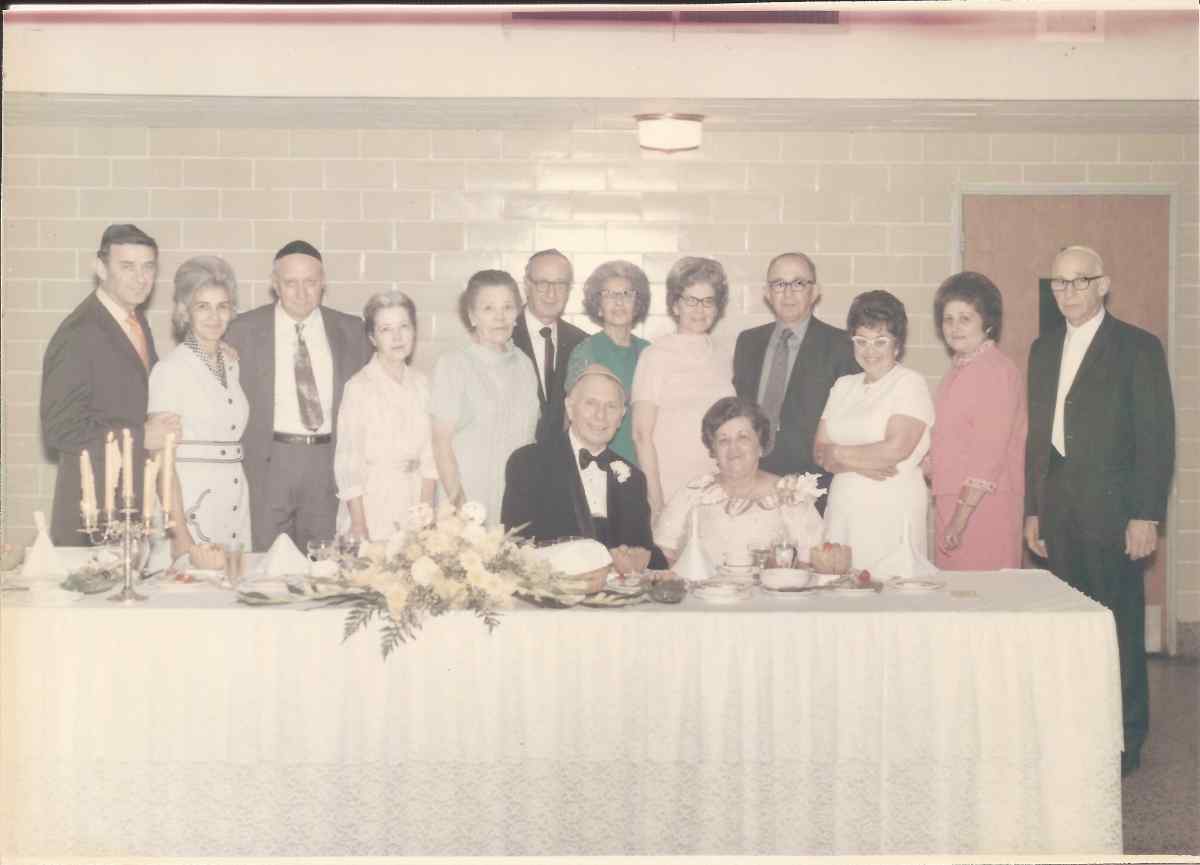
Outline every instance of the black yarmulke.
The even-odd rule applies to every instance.
[[[311,244],[303,240],[294,240],[283,246],[274,256],[274,260],[278,260],[282,257],[293,254],[304,254],[315,258],[320,261],[322,258],[321,253]]]

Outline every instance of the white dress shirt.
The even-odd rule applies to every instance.
[[[316,430],[308,430],[302,423],[296,389],[294,360],[297,343],[296,322],[276,302],[275,311],[275,377],[274,432],[305,435],[312,434],[318,435],[332,433],[333,362],[320,307],[315,308],[303,323],[303,335],[309,354],[323,414],[322,423]]]
[[[579,469],[579,451],[585,447],[576,437],[573,431],[569,431],[569,438],[571,443],[575,466],[579,472],[590,512],[593,517],[600,517],[607,518],[607,495],[608,473],[594,462],[590,463],[586,469]]]
[[[1076,377],[1082,361],[1104,318],[1105,313],[1102,307],[1097,314],[1078,327],[1072,327],[1068,322],[1060,367],[1056,402],[1052,430],[1052,445],[1064,457],[1068,455],[1065,439],[1065,426],[1064,415],[1066,399]]]
[[[554,346],[555,352],[554,364],[557,368],[567,361],[559,357],[558,324],[557,320],[551,325],[546,325],[534,316],[526,307],[523,313],[529,333],[536,369],[546,395],[549,399],[550,384],[547,380],[544,360],[545,356],[545,340],[539,331],[546,326],[551,328],[551,341]]]

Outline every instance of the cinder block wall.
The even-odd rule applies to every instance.
[[[953,266],[953,204],[964,185],[1024,186],[1035,192],[1054,184],[1086,184],[1113,191],[1152,183],[1169,185],[1179,192],[1174,366],[1181,446],[1176,484],[1181,621],[1200,622],[1200,232],[1196,135],[925,134],[915,133],[707,133],[700,153],[646,158],[626,131],[93,128],[42,126],[4,128],[3,530],[22,542],[30,536],[33,510],[49,508],[55,472],[39,441],[38,406],[42,352],[56,325],[90,288],[91,263],[102,229],[111,222],[134,221],[157,238],[162,248],[160,280],[148,311],[160,350],[172,346],[168,320],[173,270],[191,254],[216,253],[231,261],[240,279],[242,309],[268,301],[271,255],[282,243],[301,236],[323,249],[330,286],[327,303],[356,313],[375,290],[398,287],[413,295],[420,313],[417,364],[428,369],[440,352],[466,338],[455,314],[455,300],[470,273],[488,266],[519,273],[533,250],[554,245],[573,258],[578,282],[569,307],[577,323],[594,330],[579,312],[582,279],[602,260],[621,257],[642,265],[655,287],[655,303],[643,333],[651,337],[669,328],[662,302],[665,273],[681,254],[709,255],[723,261],[734,287],[731,308],[715,335],[729,349],[740,329],[766,320],[759,289],[768,258],[785,248],[809,251],[818,263],[825,293],[817,315],[840,324],[855,292],[885,286],[905,301],[913,321],[907,363],[937,382],[948,365],[930,320],[932,293]]]

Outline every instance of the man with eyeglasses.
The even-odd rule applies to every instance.
[[[1119,649],[1124,727],[1123,776],[1137,768],[1148,729],[1148,691],[1144,644],[1144,564],[1157,547],[1158,524],[1164,519],[1174,460],[1174,406],[1165,354],[1158,338],[1107,313],[1103,304],[1112,284],[1099,255],[1089,247],[1069,246],[1060,251],[1053,262],[1051,288],[1066,325],[1039,337],[1031,346],[1028,370],[1028,421],[1025,540],[1058,577],[1108,607],[1115,617]]]
[[[514,327],[513,341],[532,361],[537,372],[539,401],[541,409],[536,434],[537,442],[562,432],[564,426],[565,380],[569,358],[576,345],[587,337],[587,332],[561,319],[573,282],[573,269],[570,261],[558,249],[546,249],[534,253],[527,262],[524,278],[525,306]]]
[[[759,462],[764,470],[781,475],[812,472],[822,475],[821,486],[827,490],[831,477],[812,461],[815,432],[832,386],[838,377],[861,372],[846,332],[814,318],[812,312],[821,295],[815,264],[805,253],[789,252],[776,256],[768,266],[763,296],[776,321],[741,332],[736,343],[733,365],[733,385],[739,397],[757,402],[771,421],[774,433],[774,444]],[[816,506],[823,512],[826,499],[822,497]]]

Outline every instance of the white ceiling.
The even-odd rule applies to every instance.
[[[706,129],[728,131],[790,131],[845,130],[995,132],[1030,131],[1053,132],[1196,132],[1200,122],[1196,100],[1077,100],[1073,101],[853,99],[730,99],[640,100],[609,98],[313,98],[150,96],[10,93],[4,94],[4,125],[145,126],[303,128],[532,129],[626,129],[634,127],[634,113],[661,110],[706,114]]]

